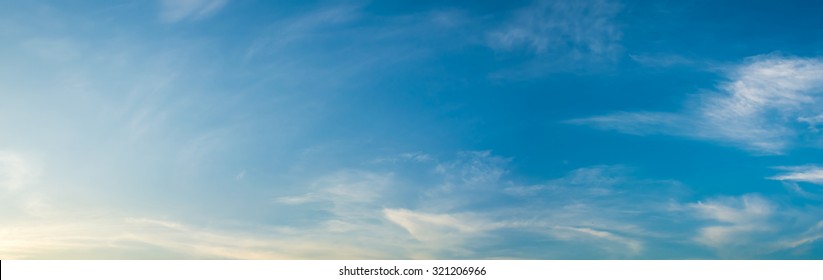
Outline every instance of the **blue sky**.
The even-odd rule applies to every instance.
[[[204,0],[39,2],[11,0],[0,3],[0,229],[0,259],[18,259],[702,259],[819,259],[823,254],[823,137],[823,39],[816,35],[823,27],[822,6],[814,2],[658,1],[303,1],[299,2]]]

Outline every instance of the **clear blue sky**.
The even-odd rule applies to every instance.
[[[498,259],[610,259],[823,258],[823,36],[823,5],[814,1],[585,1],[268,1],[237,0],[81,1],[9,1],[0,2],[0,189],[0,258],[341,259]]]

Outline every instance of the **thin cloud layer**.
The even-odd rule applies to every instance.
[[[739,197],[726,197],[716,198],[703,202],[698,202],[690,205],[700,217],[719,224],[713,225],[707,225],[700,228],[699,233],[695,240],[700,243],[731,253],[741,254],[750,253],[737,247],[747,247],[751,248],[751,244],[756,242],[752,239],[752,235],[759,233],[780,230],[769,219],[774,217],[776,205],[761,196],[750,194]],[[730,251],[729,247],[735,249]]]
[[[569,56],[572,60],[607,59],[611,57],[621,49],[619,42],[622,34],[615,22],[615,17],[621,8],[620,4],[610,1],[603,0],[583,1],[567,1],[537,1],[533,4],[519,11],[501,28],[489,33],[488,38],[490,46],[496,49],[508,51],[517,50],[524,50],[539,56],[545,55],[556,56]]]
[[[810,248],[823,234],[812,212],[778,202],[755,193],[738,196],[714,196],[696,201],[690,197],[687,187],[677,181],[635,178],[632,169],[624,166],[593,166],[571,170],[564,176],[533,185],[521,184],[508,178],[509,162],[487,151],[468,151],[446,160],[418,152],[414,158],[402,153],[396,160],[376,163],[389,168],[382,172],[349,169],[337,171],[305,183],[302,193],[274,197],[269,211],[288,213],[317,212],[313,215],[295,215],[292,221],[273,225],[215,220],[203,225],[161,218],[123,213],[100,214],[94,206],[53,212],[49,215],[30,215],[29,219],[5,223],[0,233],[0,257],[18,259],[63,256],[69,251],[82,253],[74,257],[89,258],[219,258],[242,259],[396,258],[646,258],[686,248],[705,248],[689,253],[696,257],[755,258],[775,253]],[[422,166],[429,170],[425,183],[405,175],[410,166]],[[554,251],[532,251],[527,249],[542,242],[552,242]],[[436,196],[472,198],[456,204],[449,199],[437,200]],[[347,246],[331,253],[323,249],[343,243]],[[524,251],[511,247],[513,233]],[[14,202],[15,207],[27,208],[26,202]],[[65,217],[89,217],[85,219],[69,219]]]
[[[823,168],[816,165],[806,165],[802,166],[789,166],[777,167],[776,169],[784,171],[783,173],[769,177],[767,179],[779,181],[783,183],[785,188],[804,198],[815,200],[823,200],[823,192],[820,191],[820,186],[823,185]],[[809,187],[802,185],[805,184],[812,184],[813,186]]]
[[[823,176],[814,150],[798,148],[821,147],[823,59],[772,55],[743,58],[760,49],[808,55],[817,51],[821,23],[787,16],[777,23],[729,2],[703,5],[614,0],[417,3],[362,1],[313,2],[192,0],[104,3],[9,0],[0,4],[0,62],[0,246],[0,259],[495,259],[820,258],[823,238]],[[552,121],[571,112],[591,112],[569,123],[636,135],[675,135],[739,148],[752,153],[717,153],[708,145],[684,145],[679,141],[639,148],[636,137],[600,138]],[[662,112],[625,110],[640,103],[658,103],[680,93],[681,82],[712,83],[715,78],[693,72],[721,61],[743,61],[720,68],[724,80],[689,97],[682,109]],[[718,12],[726,7],[740,14],[730,19]],[[752,155],[784,154],[780,157],[756,157]]]
[[[818,185],[823,185],[823,167],[812,165],[808,165],[806,166],[780,167],[778,169],[786,171],[785,173],[770,177],[770,179],[782,181],[797,182],[803,182],[810,183]]]
[[[523,185],[507,179],[508,160],[496,156],[487,151],[460,152],[454,159],[445,161],[425,154],[425,162],[404,155],[378,162],[402,168],[411,165],[427,165],[432,171],[429,182],[439,182],[427,186],[401,180],[403,171],[395,169],[391,180],[373,174],[351,182],[351,173],[339,174],[320,181],[325,190],[300,196],[280,197],[274,201],[287,205],[313,200],[329,202],[329,221],[317,220],[318,224],[355,225],[383,232],[390,231],[409,238],[408,256],[415,257],[423,256],[469,258],[480,256],[499,258],[548,258],[593,257],[587,254],[557,253],[548,254],[535,252],[524,255],[484,248],[471,248],[470,244],[481,242],[492,247],[499,242],[506,242],[506,235],[515,232],[535,239],[521,241],[528,242],[543,239],[558,243],[557,248],[576,247],[610,258],[642,258],[676,249],[687,239],[694,246],[705,248],[700,254],[731,258],[752,258],[796,248],[788,247],[781,236],[802,239],[817,221],[798,210],[755,193],[738,196],[713,196],[696,201],[690,197],[688,188],[678,181],[633,178],[631,168],[623,166],[592,166],[569,171],[565,176],[534,185]],[[360,190],[372,189],[369,195],[355,191],[360,200],[332,195],[331,189],[349,188],[357,185]],[[423,194],[416,197],[403,196],[404,188],[412,188]],[[487,207],[488,197],[505,198],[504,202],[496,202],[494,207]],[[783,218],[808,223],[798,226],[786,225]],[[803,246],[810,246],[815,243],[810,241]]]
[[[188,20],[199,20],[213,15],[225,6],[229,2],[226,0],[159,0],[160,12],[160,17],[163,22],[172,22],[170,23]]]
[[[709,92],[697,97],[680,113],[654,112],[624,112],[572,120],[569,123],[632,134],[668,134],[718,142],[739,147],[753,152],[767,154],[781,154],[799,145],[818,143],[806,143],[804,139],[819,139],[816,120],[823,112],[820,108],[823,103],[823,61],[816,58],[802,58],[769,55],[749,58],[744,64],[734,67],[727,72],[728,80]]]

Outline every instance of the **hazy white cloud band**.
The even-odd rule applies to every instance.
[[[674,113],[664,112],[622,112],[567,121],[570,123],[591,126],[596,128],[640,135],[651,134],[667,134],[719,142],[762,154],[781,154],[798,145],[809,145],[820,146],[818,126],[823,115],[823,63],[819,58],[804,58],[767,55],[748,58],[743,64],[733,67],[726,73],[728,80],[715,88],[690,100],[683,111]]]

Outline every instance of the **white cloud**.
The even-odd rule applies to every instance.
[[[696,241],[703,244],[720,249],[735,248],[742,246],[756,247],[751,245],[759,242],[753,235],[759,233],[777,230],[776,226],[770,219],[775,215],[776,205],[755,193],[738,197],[728,197],[716,198],[707,201],[694,203],[689,205],[695,211],[698,216],[719,223],[704,226],[699,229]],[[734,253],[735,249],[730,251]]]
[[[657,253],[661,249],[649,244],[670,244],[662,246],[681,246],[684,239],[705,246],[723,258],[750,258],[779,252],[788,248],[801,249],[820,239],[821,231],[813,230],[805,232],[816,220],[814,214],[819,208],[801,207],[772,200],[760,194],[749,194],[738,196],[714,196],[695,202],[689,198],[687,189],[675,181],[631,178],[628,168],[617,166],[592,166],[571,171],[564,176],[538,185],[516,186],[504,188],[505,193],[522,199],[517,207],[498,213],[496,221],[507,221],[506,227],[537,232],[545,232],[564,241],[582,243],[581,248],[597,248],[605,256],[612,258],[645,256]],[[596,238],[605,243],[593,243],[592,238]]]
[[[331,236],[324,238],[318,238],[304,234],[276,228],[255,227],[229,230],[189,225],[167,220],[143,218],[119,218],[109,217],[104,219],[58,220],[6,225],[0,229],[0,258],[9,259],[197,259],[352,259],[394,258],[390,250],[380,250],[380,245],[364,246],[365,244],[354,245],[355,239],[345,240]]]
[[[494,226],[487,225],[483,219],[477,215],[465,214],[435,214],[423,213],[405,209],[384,209],[383,212],[387,219],[396,224],[402,227],[418,240],[426,242],[435,242],[446,243],[446,241],[455,242],[464,239],[469,236],[479,234],[483,232],[494,228]]]
[[[418,162],[424,162],[433,160],[432,156],[429,155],[424,153],[417,152],[415,153],[404,153],[400,155],[401,158]]]
[[[668,192],[678,184],[667,181],[639,180],[627,177],[628,168],[620,166],[596,166],[574,170],[562,178],[551,180],[542,185],[533,186],[528,195],[513,194],[524,201],[489,209],[474,204],[492,203],[525,187],[518,187],[504,179],[510,159],[498,157],[487,151],[469,151],[459,153],[455,159],[445,161],[429,156],[422,162],[414,160],[418,154],[409,156],[407,161],[392,164],[427,164],[440,179],[429,186],[397,182],[393,176],[352,170],[337,172],[311,183],[310,191],[299,195],[278,197],[274,201],[287,207],[305,207],[306,202],[325,210],[330,215],[318,217],[316,223],[327,231],[343,234],[354,234],[367,229],[370,233],[390,234],[399,238],[407,237],[405,251],[407,256],[429,258],[439,256],[486,256],[469,245],[474,241],[492,244],[505,240],[501,232],[513,231],[553,238],[566,243],[600,249],[608,256],[617,257],[636,256],[643,252],[643,238],[659,235],[644,228],[649,222],[642,219],[645,211],[655,211],[659,216],[667,213],[669,195],[675,197],[680,194]],[[393,186],[415,187],[414,194],[425,190],[425,195],[409,196],[401,189],[399,195],[393,192]],[[402,232],[393,231],[398,225]]]
[[[779,248],[790,249],[798,248],[807,245],[814,243],[823,238],[823,219],[817,223],[817,224],[810,228],[803,234],[799,237],[792,239],[787,240],[779,244]]]
[[[293,196],[285,196],[274,198],[274,202],[282,204],[291,205],[297,205],[302,204],[319,201],[323,198],[315,193],[309,193],[301,195]]]
[[[803,183],[808,183],[818,185],[823,185],[823,168],[815,165],[806,165],[804,166],[791,166],[777,167],[777,169],[785,171],[784,173],[769,177],[766,179],[781,181],[785,188],[793,192],[797,195],[804,198],[818,200],[823,199],[823,195],[818,191],[810,191],[800,184]]]
[[[281,52],[284,48],[301,41],[323,34],[324,28],[333,27],[353,21],[361,17],[360,7],[348,5],[325,7],[308,13],[285,19],[277,22],[268,28],[269,30],[254,40],[251,45],[247,48],[244,58],[247,61],[259,55],[265,56],[274,53]]]
[[[313,196],[317,199],[329,201],[339,204],[366,203],[373,201],[379,198],[383,193],[392,183],[392,174],[381,174],[356,170],[343,170],[320,178],[311,183],[309,188],[316,191],[305,195]]]
[[[378,164],[387,163],[397,164],[401,163],[410,162],[415,162],[422,163],[434,161],[434,157],[428,154],[419,152],[408,152],[406,153],[402,153],[398,155],[394,156],[386,157],[381,157],[373,160],[372,163]]]
[[[475,186],[480,186],[497,183],[507,171],[504,166],[511,160],[491,155],[491,151],[466,151],[458,153],[458,158],[454,161],[440,163],[436,166],[435,171],[443,175],[450,184],[459,185],[463,188],[469,188]]]
[[[334,215],[327,220],[298,227],[275,227],[246,222],[241,219],[227,221],[211,220],[204,226],[163,218],[132,218],[116,210],[97,208],[93,205],[54,208],[39,195],[15,196],[14,204],[27,214],[24,219],[0,219],[0,258],[7,259],[326,259],[394,259],[405,257],[410,247],[407,240],[385,237],[401,235],[402,231],[382,222],[382,213],[378,205],[372,203],[380,189],[385,187],[389,178],[370,173],[346,172],[335,173],[317,181],[317,198],[314,193],[298,197],[281,199],[287,203],[303,203],[299,199],[329,202],[328,212]]]
[[[552,238],[570,246],[580,246],[597,251],[608,257],[635,257],[643,252],[645,238],[658,237],[667,230],[652,223],[644,217],[653,211],[653,216],[674,215],[670,209],[671,199],[679,199],[678,183],[660,180],[638,180],[628,176],[628,168],[621,166],[595,166],[577,169],[560,178],[554,179],[538,185],[521,186],[504,179],[509,160],[495,156],[488,151],[461,153],[456,160],[438,163],[434,171],[444,175],[445,188],[434,188],[417,203],[418,208],[396,209],[390,208],[383,211],[388,219],[404,228],[417,240],[460,245],[479,238],[488,243],[495,238],[503,238],[501,232],[516,232],[539,235],[539,239]],[[490,209],[484,206],[478,208],[473,205],[488,203],[496,204],[512,198],[516,200]],[[560,257],[574,255],[558,253],[553,256]],[[463,255],[472,255],[463,248]]]
[[[823,185],[823,168],[818,166],[810,165],[805,166],[781,167],[778,168],[789,172],[778,175],[769,178],[769,179],[782,181],[795,182],[803,182],[815,184],[819,185]]]
[[[621,8],[619,4],[605,0],[569,1],[537,1],[532,5],[519,11],[501,28],[492,32],[488,36],[490,46],[499,50],[525,50],[537,55],[554,55],[575,60],[602,59],[611,57],[621,49],[619,42],[622,34],[614,21]]]
[[[620,248],[610,250],[619,254],[616,255],[627,255],[631,256],[639,254],[642,252],[643,246],[642,242],[632,239],[623,237],[607,231],[599,230],[583,227],[571,227],[562,226],[553,228],[552,235],[561,239],[570,240],[585,238],[584,236],[589,236],[595,238],[604,240],[618,244],[623,246]],[[621,251],[626,253],[624,254],[620,254]]]
[[[620,166],[593,166],[576,169],[570,172],[563,178],[550,181],[549,185],[582,186],[589,188],[608,188],[622,182],[624,182],[629,179],[626,178],[627,168]]]
[[[786,189],[792,192],[793,192],[801,197],[808,199],[812,199],[819,200],[823,199],[823,194],[815,193],[807,191],[805,188],[801,187],[798,183],[794,182],[790,182],[784,181],[783,184]]]
[[[165,22],[177,22],[185,20],[195,20],[208,17],[214,14],[226,5],[228,1],[226,0],[159,0],[160,9],[160,18]]]
[[[562,241],[576,244],[582,248],[593,249],[610,258],[636,257],[644,253],[645,243],[651,240],[664,240],[672,238],[686,238],[666,228],[673,225],[654,220],[664,217],[668,220],[682,219],[680,211],[682,201],[685,197],[682,185],[676,181],[639,179],[630,177],[630,168],[622,166],[591,166],[570,171],[565,176],[547,181],[537,185],[507,187],[503,191],[507,194],[522,199],[521,208],[515,216],[521,229],[536,232],[544,232]]]
[[[799,143],[802,135],[815,139],[819,139],[816,128],[816,119],[823,111],[823,61],[815,58],[796,58],[771,55],[748,58],[745,63],[734,68],[727,73],[729,80],[719,85],[714,91],[702,95],[694,100],[680,113],[647,112],[631,113],[619,113],[573,120],[567,122],[634,134],[652,134],[656,133],[676,135],[721,142],[759,153],[772,154],[780,154]],[[801,123],[809,124],[809,129],[802,129],[797,126]]]
[[[678,183],[673,181],[653,180],[640,180],[629,177],[630,169],[626,167],[617,165],[612,166],[604,165],[579,168],[571,171],[561,178],[549,180],[543,184],[526,186],[514,186],[505,188],[503,191],[508,194],[518,196],[536,196],[550,194],[554,197],[576,196],[577,198],[573,200],[602,198],[621,194],[621,193],[634,188],[651,185],[656,186],[667,186],[661,190],[667,192],[671,191],[674,192],[673,188],[679,187]],[[649,194],[659,195],[659,192],[650,191]]]
[[[49,206],[48,201],[33,197],[20,204],[31,214],[21,221],[0,220],[0,258],[173,258],[236,258],[240,259],[349,258],[566,258],[570,256],[596,258],[630,258],[652,256],[667,245],[695,242],[719,251],[742,247],[763,248],[802,248],[816,242],[818,233],[789,228],[777,218],[786,217],[804,227],[809,223],[764,197],[753,195],[728,198],[713,198],[697,203],[688,203],[678,182],[632,178],[629,168],[621,166],[592,166],[572,170],[563,176],[533,185],[519,185],[507,179],[509,160],[486,151],[461,153],[451,160],[440,160],[432,156],[421,162],[410,156],[403,164],[429,166],[428,182],[404,181],[404,174],[346,169],[331,173],[300,186],[301,194],[276,197],[270,213],[301,213],[294,220],[270,226],[238,221],[209,221],[204,225],[167,218],[130,218],[125,214],[89,211]],[[553,242],[548,251],[516,253],[498,248],[511,245],[511,235],[522,236],[521,244]],[[420,194],[428,190],[439,190],[444,199]],[[468,195],[471,199],[455,205],[452,200]],[[443,191],[443,186],[449,184],[454,192]],[[757,256],[757,251],[740,257]],[[244,219],[244,213],[232,218]]]
[[[507,165],[512,160],[494,155],[489,151],[461,151],[453,160],[443,161],[433,160],[433,173],[441,176],[435,184],[421,191],[426,198],[422,204],[424,208],[437,211],[449,211],[454,208],[463,207],[473,204],[495,199],[498,194],[497,190],[503,183],[503,178],[508,172]]]
[[[811,132],[818,133],[819,131],[818,127],[817,126],[822,123],[823,123],[823,115],[816,115],[818,116],[802,117],[798,117],[797,120],[799,122],[808,124],[808,128]]]
[[[745,195],[739,198],[734,198],[716,199],[705,202],[698,202],[691,205],[694,208],[702,215],[708,218],[722,222],[736,224],[752,223],[752,221],[759,220],[772,214],[774,210],[774,206],[762,197],[755,195]]]
[[[311,183],[309,188],[315,190],[311,192],[295,196],[285,196],[274,199],[278,202],[286,204],[299,204],[316,201],[329,201],[337,204],[360,203],[367,203],[375,200],[380,197],[383,191],[392,184],[392,174],[380,174],[362,171],[352,170],[344,170],[320,178]]]
[[[673,113],[651,112],[620,112],[613,114],[566,121],[566,123],[581,125],[587,125],[596,128],[606,130],[615,130],[623,133],[637,135],[645,135],[662,133],[663,134],[678,134],[689,128],[683,125],[688,124],[688,119],[682,115]]]
[[[315,222],[338,226],[343,223],[365,227],[373,226],[374,221],[382,219],[382,204],[386,203],[385,199],[390,196],[389,193],[394,183],[393,175],[389,173],[384,174],[354,170],[342,170],[317,179],[310,183],[307,188],[308,192],[291,196],[281,196],[274,199],[275,203],[289,207],[297,207],[309,203],[318,203],[317,209],[325,212],[331,216],[322,218],[325,220]],[[327,224],[331,221],[335,223]]]
[[[392,184],[391,174],[360,173],[358,172],[343,172],[319,181],[315,184],[326,188],[322,191],[332,200],[338,202],[368,202],[376,200],[384,190]]]

